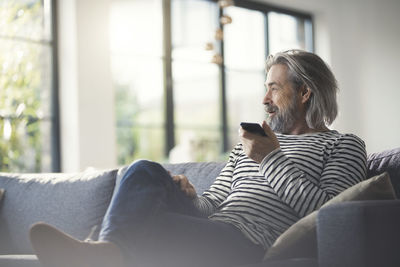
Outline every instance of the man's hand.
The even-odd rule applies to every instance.
[[[257,134],[249,132],[240,127],[239,132],[239,136],[245,153],[248,157],[252,159],[258,163],[261,163],[264,158],[270,153],[274,150],[280,147],[279,141],[274,133],[265,121],[262,122],[262,127],[267,135],[267,137]]]
[[[197,196],[196,190],[195,189],[193,185],[189,182],[188,178],[184,175],[171,175],[171,172],[170,174],[174,182],[179,185],[180,188],[186,195],[192,199],[196,198]]]

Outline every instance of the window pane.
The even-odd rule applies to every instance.
[[[13,1],[2,1],[0,5],[0,35],[9,38],[20,38],[37,41],[44,40],[51,40],[51,32],[50,23],[51,19],[50,8],[50,0],[15,0]]]
[[[129,164],[133,159],[144,158],[159,161],[163,160],[164,152],[164,120],[162,52],[162,2],[158,0],[139,0],[135,1],[112,1],[110,19],[110,31],[111,65],[116,97],[117,141],[118,164]]]
[[[114,87],[116,90],[116,111],[117,121],[118,155],[119,163],[124,164],[135,158],[147,156],[151,156],[146,158],[154,160],[162,160],[164,141],[163,133],[164,121],[163,108],[162,61],[158,59],[133,58],[129,60],[119,57],[114,56]]]
[[[270,53],[274,53],[285,50],[292,49],[297,49],[312,50],[312,38],[310,38],[311,32],[311,25],[310,21],[295,17],[290,15],[282,14],[274,12],[270,12],[268,15],[269,35],[269,39]]]
[[[219,126],[218,117],[219,112],[218,105],[219,90],[218,83],[218,67],[212,64],[196,64],[181,62],[174,62],[173,64],[174,74],[174,89],[175,121],[177,125],[209,125],[215,127]]]
[[[162,41],[162,16],[161,7],[162,1],[158,0],[137,0],[133,1],[119,0],[115,0],[111,2],[110,21],[110,44],[112,53],[121,54],[125,55],[126,57],[134,55],[142,55],[161,56],[163,44]]]
[[[218,24],[218,6],[214,3],[206,1],[192,0],[172,0],[172,39],[173,47],[172,58],[175,60],[191,60],[205,62],[209,62],[212,56],[212,52],[206,51],[205,46],[207,42],[213,43],[214,33]]]
[[[264,68],[265,60],[265,18],[264,14],[260,12],[237,7],[228,7],[224,13],[232,17],[232,23],[224,26],[224,40],[225,66],[231,69],[234,69],[258,71]]]
[[[115,87],[117,91],[117,115],[118,120],[132,120],[135,124],[146,125],[160,125],[164,123],[163,112],[163,80],[162,61],[159,59],[133,58],[129,60],[120,57],[114,56],[113,73]]]
[[[214,52],[204,50],[207,42],[213,42],[214,34],[218,24],[218,6],[213,2],[193,0],[172,0],[172,40],[173,46],[172,55],[173,59],[172,66],[174,98],[175,137],[176,145],[170,154],[170,162],[216,160],[220,152],[221,136],[220,116],[219,66],[210,63]]]
[[[42,43],[37,41],[50,38],[50,26],[45,24],[50,22],[50,1],[9,1],[2,3],[0,9],[0,52],[0,76],[0,171],[31,172],[47,172],[52,171],[52,122],[52,48],[50,43]]]
[[[218,84],[219,78],[218,66],[208,63],[200,63],[196,64],[189,62],[173,62],[174,80],[174,100],[175,122],[175,128],[177,131],[176,141],[178,147],[191,145],[197,147],[201,145],[203,149],[194,149],[194,157],[199,160],[207,158],[211,160],[216,158],[220,151],[220,147],[216,144],[220,138],[220,121],[219,88]],[[202,151],[207,149],[211,150],[206,154]],[[210,159],[211,156],[215,158]]]
[[[220,159],[221,149],[221,136],[220,131],[211,127],[209,128],[205,127],[193,128],[181,128],[177,127],[176,132],[177,140],[179,140],[179,144],[172,149],[170,153],[169,161],[170,163],[189,162],[196,161],[200,162],[209,161],[215,161]],[[226,161],[226,158],[221,159]]]
[[[7,53],[0,53],[0,104],[0,114],[5,115],[22,115],[42,118],[51,116],[51,79],[52,75],[51,62],[51,47],[33,43],[8,40],[1,40],[0,45],[0,51],[7,51]]]
[[[265,76],[263,71],[256,73],[250,73],[234,71],[227,71],[226,75],[227,79],[227,87],[229,90],[227,91],[228,111],[227,113],[228,119],[229,137],[231,146],[238,142],[238,129],[241,122],[256,122],[261,123],[265,118],[264,108],[262,104],[262,100],[265,92],[264,85]]]
[[[140,158],[147,159],[151,159],[159,161],[163,160],[164,154],[164,144],[162,140],[164,139],[164,129],[160,127],[155,127],[150,126],[144,127],[139,126],[137,127],[130,127],[130,125],[119,125],[117,130],[118,146],[118,163],[123,165],[128,164],[135,160]]]
[[[0,137],[0,154],[1,158],[0,163],[0,171],[15,172],[51,172],[51,154],[50,131],[51,123],[46,120],[41,120],[31,117],[20,117],[15,119],[5,118],[0,119]]]

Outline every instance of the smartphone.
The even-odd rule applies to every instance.
[[[243,122],[239,124],[243,129],[252,133],[254,133],[258,134],[262,136],[267,136],[260,124],[256,123]]]

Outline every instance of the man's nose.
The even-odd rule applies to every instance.
[[[263,103],[264,105],[266,104],[270,104],[272,100],[271,95],[271,91],[269,90],[268,89],[263,99]]]

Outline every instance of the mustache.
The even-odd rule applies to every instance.
[[[279,111],[279,108],[276,106],[272,104],[265,104],[264,106],[264,110],[268,113],[276,112]]]

